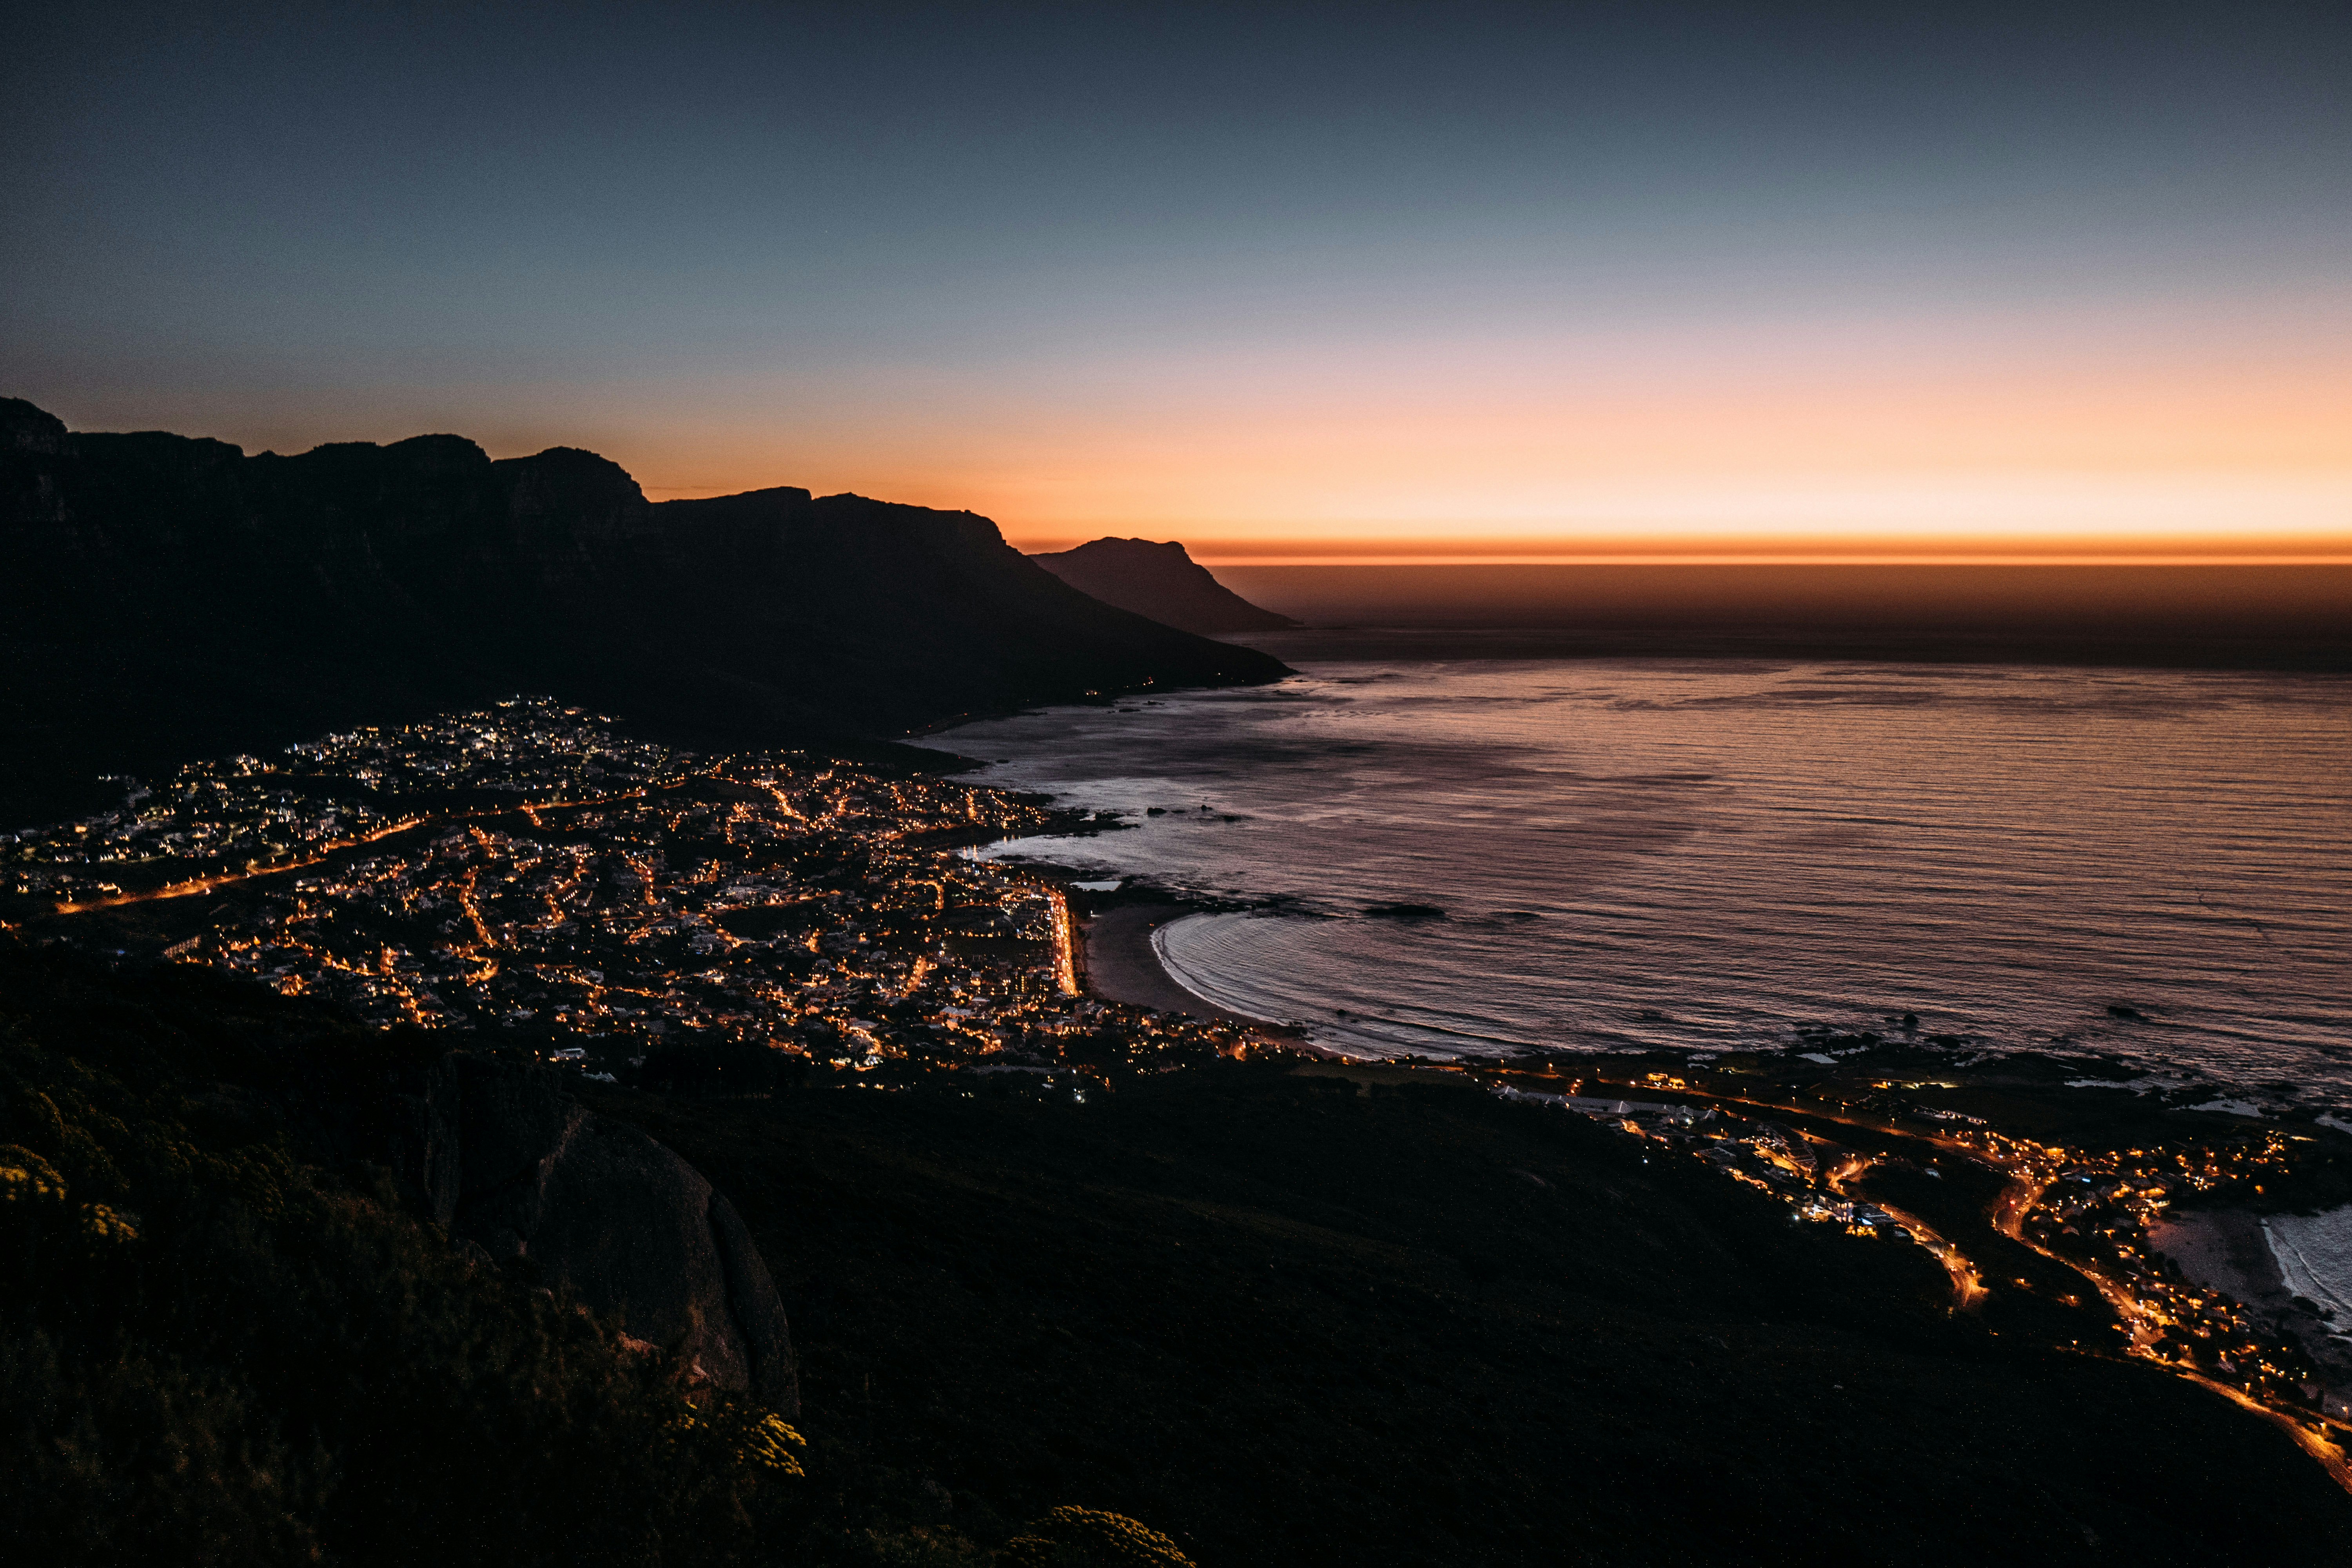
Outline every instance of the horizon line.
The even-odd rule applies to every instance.
[[[2231,566],[2352,566],[2352,552],[2296,554],[2243,553],[1931,553],[1759,552],[1559,552],[1505,554],[1420,553],[1396,554],[1349,553],[1258,555],[1201,553],[1190,557],[1202,567],[1294,566],[1583,565],[1594,566],[1871,565],[1961,566],[2169,567]]]

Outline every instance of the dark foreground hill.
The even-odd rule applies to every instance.
[[[792,1386],[713,1366],[714,1335],[744,1323],[740,1260],[758,1264],[724,1200],[700,1193],[736,1232],[723,1291],[689,1300],[685,1317],[646,1310],[675,1226],[701,1221],[645,1158],[701,1180],[639,1130],[538,1094],[557,1073],[497,1054],[497,1042],[357,1027],[314,1005],[187,967],[114,971],[0,934],[0,1558],[12,1563],[276,1565],[578,1564],[1186,1568],[1171,1544],[1132,1520],[1066,1505],[992,1532],[989,1552],[936,1526],[943,1501],[908,1481],[814,1458],[791,1426]],[[528,1246],[494,1259],[496,1230],[526,1205],[540,1210]],[[568,1106],[560,1138],[608,1147],[541,1152],[542,1111]],[[627,1303],[598,1299],[634,1273]]]
[[[631,1351],[613,1323],[582,1314],[531,1267],[455,1252],[394,1150],[425,1144],[420,1085],[448,1042],[359,1028],[269,993],[186,969],[113,974],[75,959],[37,954],[0,935],[0,1514],[7,1560],[59,1563],[361,1563],[742,1561],[761,1513],[782,1500],[765,1409],[706,1392],[691,1412],[682,1366]],[[496,1165],[497,1142],[467,1127],[468,1161]]]
[[[1253,605],[1219,583],[1208,570],[1192,562],[1181,542],[1157,542],[1138,539],[1102,538],[1065,552],[1034,555],[1029,558],[1089,596],[1187,631],[1213,635],[1297,627],[1299,622]]]
[[[729,1192],[775,1273],[801,1352],[803,1446],[777,1438],[760,1405],[711,1396],[543,1284],[527,1258],[499,1264],[455,1253],[415,1182],[370,1156],[416,1107],[402,1089],[447,1038],[357,1030],[311,1005],[193,969],[119,970],[9,944],[0,952],[0,1497],[15,1555],[47,1563],[1014,1564],[1165,1562],[1165,1556],[1036,1556],[1007,1543],[1025,1521],[1076,1504],[1167,1530],[1201,1565],[2252,1563],[2337,1560],[2352,1549],[2352,1502],[2273,1427],[2158,1371],[2045,1350],[1947,1314],[1942,1273],[1917,1249],[1790,1225],[1781,1205],[1565,1115],[1449,1088],[1375,1089],[1244,1065],[1132,1079],[1080,1105],[1000,1091],[864,1093],[818,1083],[759,1100],[694,1100],[582,1086],[599,1118],[651,1133]]]
[[[651,504],[618,465],[571,447],[499,462],[457,436],[335,445],[289,458],[162,433],[78,434],[26,402],[0,399],[0,825],[66,814],[100,773],[148,771],[195,756],[270,746],[353,723],[469,705],[520,690],[548,691],[692,743],[891,735],[957,715],[1141,687],[1258,682],[1284,673],[1271,657],[1197,637],[1090,599],[1018,554],[983,517],[781,489],[716,500]]]
[[[835,1474],[900,1478],[863,1506],[901,1519],[935,1485],[974,1534],[1067,1498],[1168,1530],[1203,1565],[1683,1564],[2271,1563],[2326,1559],[2352,1548],[2352,1501],[2279,1431],[2214,1396],[2147,1367],[2054,1352],[1948,1311],[1946,1280],[1923,1250],[1790,1224],[1784,1205],[1568,1115],[1452,1088],[1374,1089],[1235,1065],[1143,1079],[1083,1103],[805,1090],[762,1101],[689,1103],[609,1089],[592,1097],[605,1114],[634,1119],[731,1190],[778,1271],[801,1351],[811,1448]]]

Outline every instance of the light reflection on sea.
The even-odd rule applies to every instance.
[[[1489,1053],[1524,1047],[1784,1045],[1796,1023],[1875,1026],[1911,1011],[1924,1034],[1962,1035],[1993,1047],[2101,1050],[2200,1068],[2231,1081],[2352,1090],[2352,681],[2322,676],[2031,668],[1544,659],[1314,658],[1312,640],[1288,639],[1281,652],[1304,673],[1281,686],[1058,710],[962,727],[938,739],[965,754],[1010,760],[977,776],[1135,818],[1133,831],[1000,847],[1002,852],[1261,905],[1163,927],[1162,956],[1192,989],[1238,1012],[1304,1023],[1317,1040],[1364,1053]],[[1444,918],[1381,918],[1370,908],[1434,905]]]

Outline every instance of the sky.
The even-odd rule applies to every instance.
[[[656,500],[791,484],[986,513],[1027,549],[1112,533],[1182,539],[1208,561],[1620,558],[2352,559],[2352,7],[2239,5],[1189,5],[262,7],[23,6],[0,71],[0,383],[83,428],[169,428],[272,450],[455,430],[502,457],[572,444],[621,461]]]

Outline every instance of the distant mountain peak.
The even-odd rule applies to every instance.
[[[1206,635],[1280,629],[1298,626],[1298,622],[1251,604],[1222,584],[1208,570],[1192,560],[1182,542],[1106,536],[1066,552],[1034,554],[1030,559],[1094,599],[1185,631]]]
[[[0,396],[0,450],[52,456],[62,454],[69,446],[68,428],[60,419],[26,400]]]

